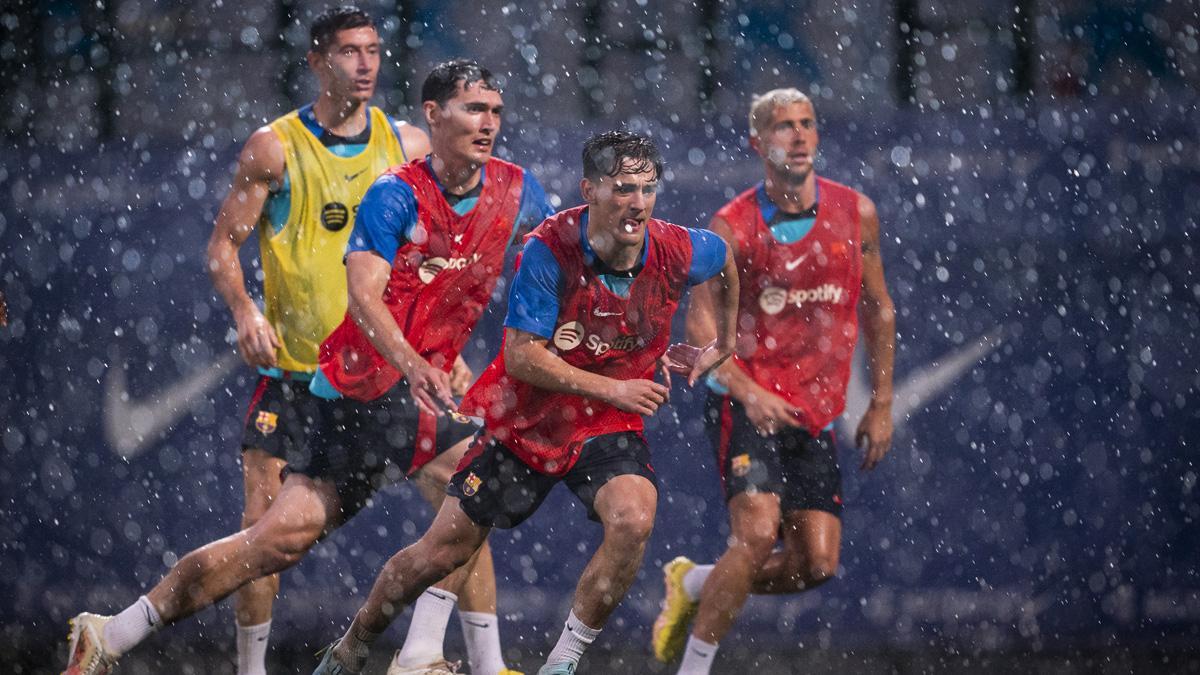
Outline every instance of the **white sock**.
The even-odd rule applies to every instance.
[[[678,671],[678,675],[708,675],[713,664],[718,649],[718,645],[705,642],[693,636],[689,636],[682,662]]]
[[[123,655],[161,627],[162,622],[158,612],[150,602],[146,596],[141,596],[136,602],[112,618],[105,624],[102,637],[105,648],[116,656]]]
[[[410,667],[424,665],[443,658],[443,643],[448,621],[457,601],[457,595],[438,588],[428,588],[416,601],[405,641],[395,660],[399,665]]]
[[[578,619],[572,609],[566,622],[562,633],[557,643],[547,658],[546,665],[565,663],[578,664],[583,652],[595,639],[601,631],[587,626]]]
[[[237,655],[237,675],[266,675],[265,663],[271,624],[271,620],[261,624],[250,626],[237,625],[236,633]]]
[[[688,598],[694,601],[699,600],[704,583],[714,568],[714,565],[696,565],[684,575],[682,582],[683,589]]]
[[[498,618],[496,614],[459,610],[459,617],[467,649],[470,672],[481,675],[496,675],[506,668],[502,655],[498,627]]]

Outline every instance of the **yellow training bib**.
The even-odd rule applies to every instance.
[[[347,307],[347,280],[343,261],[356,211],[368,187],[384,170],[407,161],[391,122],[381,110],[372,106],[369,110],[371,130],[366,149],[352,157],[340,157],[329,150],[307,128],[296,110],[272,122],[270,126],[283,145],[290,184],[290,211],[284,226],[276,232],[264,215],[258,222],[264,275],[265,315],[283,343],[277,354],[279,368],[294,371],[316,371],[320,343],[343,320]]]

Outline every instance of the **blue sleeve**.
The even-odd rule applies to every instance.
[[[406,243],[417,220],[417,207],[415,195],[411,187],[394,175],[384,175],[377,179],[366,192],[358,208],[346,252],[367,251],[376,253],[389,262],[393,261],[399,247]]]
[[[527,230],[537,226],[544,220],[554,213],[544,189],[534,175],[527,170],[523,170],[523,184],[519,214],[514,225],[514,231]]]
[[[561,272],[557,261],[547,246],[539,240],[531,238],[525,245],[519,268],[512,283],[505,326],[548,338],[552,338],[558,316]]]
[[[692,245],[692,259],[688,280],[690,285],[700,284],[718,274],[723,268],[727,253],[726,243],[717,235],[707,230],[687,228]]]

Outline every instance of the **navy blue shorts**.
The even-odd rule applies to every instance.
[[[838,464],[836,443],[830,431],[823,431],[814,436],[802,428],[786,427],[772,436],[759,435],[741,404],[729,396],[710,391],[706,402],[705,425],[717,451],[717,463],[721,470],[726,501],[741,493],[770,493],[779,496],[783,513],[799,510],[820,510],[840,517],[842,508],[840,468]]]
[[[290,459],[286,470],[333,483],[341,499],[342,516],[347,520],[363,508],[376,491],[405,477],[434,457],[474,434],[479,427],[465,421],[457,421],[450,416],[426,417],[423,428],[418,406],[412,399],[406,380],[402,380],[383,396],[367,403],[348,398],[327,400],[315,397],[319,410],[313,434],[303,453]]]
[[[485,440],[480,435],[468,452],[469,461],[452,478],[446,489],[447,494],[460,499],[463,511],[478,525],[505,529],[517,526],[536,511],[554,486],[560,482],[565,483],[587,509],[589,519],[599,521],[594,508],[595,496],[602,486],[619,475],[639,475],[649,479],[657,491],[657,480],[650,462],[650,450],[642,434],[638,432],[621,432],[598,436],[585,443],[574,466],[562,476],[552,476],[541,473],[530,467],[505,446],[493,438]]]
[[[276,458],[288,461],[301,458],[317,425],[321,410],[322,400],[310,393],[307,381],[262,376],[253,395],[244,422],[242,450],[259,449]]]

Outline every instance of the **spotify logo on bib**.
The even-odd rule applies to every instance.
[[[789,292],[785,289],[776,287],[768,287],[764,289],[759,298],[759,304],[762,311],[769,315],[777,314],[782,311],[786,304]]]
[[[577,321],[562,324],[555,332],[553,338],[553,343],[559,350],[568,351],[575,348],[582,342],[584,335],[584,329],[583,324]]]

